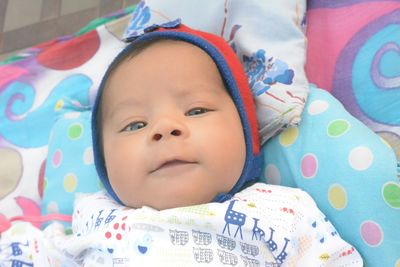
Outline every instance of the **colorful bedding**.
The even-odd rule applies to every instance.
[[[400,227],[400,209],[399,181],[397,177],[396,158],[390,145],[366,126],[346,111],[340,102],[324,90],[312,86],[303,114],[301,126],[286,130],[263,145],[265,178],[267,183],[301,188],[309,193],[317,203],[326,216],[330,219],[344,239],[351,242],[360,252],[367,266],[396,266],[400,257],[399,245]]]
[[[0,67],[0,173],[1,180],[0,193],[1,204],[0,209],[0,215],[9,218],[17,216],[36,216],[41,214],[40,206],[43,190],[46,185],[45,170],[49,139],[51,130],[58,117],[69,107],[80,108],[89,108],[95,94],[103,72],[111,59],[125,45],[120,39],[129,19],[126,14],[133,12],[131,8],[122,11],[110,17],[93,22],[90,27],[83,29],[75,35],[58,38],[30,48],[2,63]],[[106,25],[97,25],[109,21]]]
[[[264,180],[270,183],[299,187],[310,193],[344,238],[357,247],[368,266],[400,266],[398,231],[400,216],[400,188],[395,155],[399,161],[400,141],[398,106],[400,98],[398,47],[400,43],[399,16],[400,5],[398,1],[338,1],[308,0],[307,33],[308,43],[306,71],[309,80],[333,94],[324,94],[318,89],[312,87],[309,97],[315,101],[317,96],[330,103],[329,117],[312,115],[327,106],[321,101],[300,116],[305,122],[278,135],[270,136],[263,148],[265,163]],[[10,221],[22,220],[29,221],[39,228],[43,220],[62,219],[68,230],[75,192],[93,192],[101,188],[94,170],[90,145],[88,121],[91,105],[103,72],[116,53],[123,47],[122,36],[129,24],[134,7],[105,18],[98,19],[75,35],[58,38],[23,51],[0,65],[0,232],[9,226]],[[338,167],[346,161],[335,160],[330,155],[342,155],[342,159],[346,158],[345,144],[358,143],[362,146],[374,144],[369,153],[362,149],[353,152],[355,168],[345,169]],[[305,104],[309,109],[312,100],[306,101],[307,92],[299,102],[292,102],[302,110]],[[353,116],[346,114],[346,118],[333,119],[344,114],[344,109],[331,95],[335,95]],[[302,62],[305,52],[299,49],[299,58],[287,62]],[[287,19],[294,19],[275,9],[275,14]],[[303,21],[287,22],[291,25],[304,26]],[[362,121],[383,139],[378,137],[357,120]],[[381,211],[368,219],[368,212]],[[344,138],[350,138],[345,142],[340,142]],[[211,18],[202,22],[212,22]],[[352,180],[348,177],[358,177]]]
[[[400,41],[400,2],[372,0],[364,1],[356,0],[340,1],[309,0],[307,18],[308,24],[307,30],[308,44],[306,70],[309,81],[330,92],[341,101],[349,112],[368,126],[388,142],[395,151],[398,161],[400,161]]]

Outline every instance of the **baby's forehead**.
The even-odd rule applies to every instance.
[[[213,72],[212,78],[212,83],[216,84],[216,87],[222,87],[226,93],[226,89],[220,73],[217,66],[211,56],[202,49],[195,45],[185,41],[169,39],[159,39],[144,42],[134,46],[126,52],[124,57],[117,62],[118,63],[111,67],[112,69],[109,75],[104,88],[103,94],[111,95],[118,94],[113,86],[124,79],[119,73],[127,73],[127,70],[134,65],[136,70],[138,66],[144,62],[157,62],[159,55],[172,54],[185,58],[185,66],[178,66],[183,69],[182,71],[192,83],[196,83],[196,81],[201,74],[198,72],[188,73],[185,69],[190,69],[190,65],[197,65],[206,64],[206,72]],[[174,58],[171,59],[170,66],[165,70],[166,72],[171,71],[171,68],[178,68],[175,65]],[[154,71],[150,78],[157,81],[157,72]],[[132,85],[131,90],[134,90],[135,85]],[[125,68],[125,71],[118,71]],[[188,87],[187,90],[193,90]],[[102,102],[106,101],[107,97]]]
[[[146,58],[146,61],[157,61],[159,54],[168,51],[168,53],[176,53],[183,54],[187,58],[197,58],[201,57],[206,59],[210,64],[215,65],[214,61],[210,55],[202,49],[195,45],[191,43],[185,41],[172,39],[150,39],[137,44],[138,45],[133,45],[128,49],[124,53],[118,60],[113,62],[110,67],[108,71],[108,76],[106,73],[105,85],[108,86],[113,77],[115,72],[120,69],[128,63],[136,60],[134,59],[138,57],[142,58]],[[198,60],[194,60],[191,62],[193,65],[198,63]],[[170,62],[171,66],[173,66],[174,62]]]
[[[207,52],[196,45],[186,41],[171,39],[150,39],[131,46],[118,61],[113,63],[110,68],[106,82],[109,83],[113,78],[113,74],[123,67],[127,67],[128,63],[135,63],[137,57],[141,59],[141,65],[144,61],[148,62],[151,61],[156,62],[160,60],[160,56],[167,54],[172,54],[187,59],[185,62],[185,66],[194,65],[207,64],[209,69],[214,69],[220,78],[221,76],[217,66],[212,57]],[[172,69],[176,67],[175,58],[170,57],[168,63]],[[193,76],[197,74],[194,72]],[[164,70],[168,72],[168,69]]]
[[[150,39],[137,44],[132,46],[127,52],[125,57],[121,61],[121,63],[134,58],[139,55],[144,56],[150,57],[155,56],[157,50],[158,51],[168,50],[172,51],[178,51],[182,52],[183,50],[187,51],[186,56],[190,57],[190,56],[194,57],[200,54],[207,55],[205,56],[210,57],[204,50],[193,44],[189,42],[180,40],[170,39]]]

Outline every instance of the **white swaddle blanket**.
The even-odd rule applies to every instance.
[[[335,266],[362,266],[362,260],[358,252],[350,245],[342,240],[332,225],[318,209],[312,199],[304,192],[298,189],[269,185],[258,183],[237,194],[230,201],[158,211],[148,207],[133,209],[118,205],[103,192],[77,198],[73,216],[73,234],[65,236],[61,224],[52,224],[42,232],[24,224],[16,225],[3,234],[1,240],[0,261],[2,266],[164,266]]]

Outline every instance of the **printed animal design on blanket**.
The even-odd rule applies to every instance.
[[[29,247],[29,243],[27,240],[26,244],[24,244],[20,242],[15,242],[11,243],[9,247],[5,247],[7,248],[11,248],[11,255],[14,256],[19,256],[23,254],[23,249],[22,251],[21,246],[28,247]],[[4,250],[3,248],[2,250]]]
[[[11,264],[11,267],[16,267],[31,266],[33,267],[34,266],[33,263],[26,262],[18,260],[10,260]]]
[[[241,239],[243,239],[242,230],[241,226],[242,227],[245,223],[246,219],[246,215],[243,213],[238,212],[234,210],[233,209],[234,203],[238,200],[232,200],[229,205],[225,215],[225,221],[226,223],[222,233],[223,235],[226,229],[227,230],[230,237],[230,230],[229,225],[232,224],[237,226],[236,233],[235,231],[234,237],[236,237],[236,236],[239,231]]]
[[[287,253],[286,251],[285,251],[290,240],[286,238],[284,238],[285,242],[284,246],[282,250],[276,258],[276,259],[279,263],[283,263],[283,262],[286,258],[288,254]]]
[[[229,236],[231,236],[229,225],[232,224],[237,226],[236,232],[234,233],[234,239],[238,233],[240,233],[240,237],[243,241],[242,229],[241,227],[245,225],[246,219],[247,216],[243,213],[234,210],[233,207],[236,201],[239,201],[235,199],[230,201],[229,205],[225,214],[225,225],[223,229],[222,234],[227,230]],[[252,230],[252,240],[260,240],[264,239],[265,235],[265,231],[258,226],[260,220],[257,218],[253,218],[254,224]],[[240,242],[240,245],[243,253],[249,255],[254,256],[259,254],[259,248],[246,243]],[[274,234],[275,230],[271,227],[269,227],[270,232],[269,239],[264,242],[272,253],[278,249],[278,245],[274,238]],[[288,244],[290,241],[288,238],[284,237],[284,243],[282,248],[278,255],[277,254],[276,259],[280,264],[285,260],[288,255],[286,251]],[[228,244],[228,240],[225,241],[223,236],[217,234],[217,238],[218,244],[222,247],[229,247],[229,244],[233,244],[232,242]],[[245,266],[258,266],[259,263],[254,262],[254,259],[249,258],[242,256]]]
[[[277,249],[277,245],[275,241],[273,239],[273,234],[275,230],[270,227],[269,230],[270,228],[270,236],[268,240],[267,239],[266,243],[268,246],[270,250],[271,251],[275,251]]]
[[[11,267],[13,267],[34,266],[32,262],[25,261],[21,259],[17,259],[17,257],[20,257],[27,258],[23,256],[24,252],[22,247],[27,247],[25,248],[29,249],[29,241],[25,242],[27,243],[17,242],[13,242],[9,245],[5,247],[1,247],[0,249],[0,253],[4,253],[7,250],[11,249],[11,253],[7,258],[7,260],[11,263]],[[30,253],[25,253],[25,254],[29,254]]]
[[[260,240],[265,236],[265,232],[260,228],[258,227],[258,223],[259,219],[255,218],[253,218],[254,222],[253,230],[251,231],[253,231],[252,240]]]
[[[259,48],[259,50],[251,55],[252,56],[243,55],[243,61],[246,72],[249,78],[250,87],[255,95],[258,96],[264,93],[269,89],[276,83],[280,83],[289,85],[293,83],[294,71],[288,67],[286,63],[278,59],[274,59],[273,57],[269,57],[265,55],[265,50]]]
[[[319,264],[329,260],[333,257],[343,259],[355,254],[356,250],[350,246],[331,250],[326,246],[334,243],[339,237],[323,214],[318,213],[311,218],[301,221],[302,225],[305,229],[306,236],[295,237],[291,235],[290,228],[279,226],[282,220],[280,210],[276,209],[278,223],[274,222],[272,217],[261,217],[259,211],[249,207],[248,202],[236,199],[218,204],[211,210],[215,213],[215,217],[204,217],[198,213],[194,219],[196,223],[196,228],[185,225],[167,224],[165,219],[160,222],[154,223],[151,216],[141,217],[138,221],[135,215],[141,212],[122,209],[115,205],[108,206],[98,202],[98,210],[85,203],[78,203],[87,207],[89,212],[83,217],[78,217],[80,226],[74,234],[76,238],[64,237],[64,231],[58,224],[50,225],[49,233],[54,233],[46,238],[38,231],[29,231],[35,234],[27,239],[15,239],[15,234],[26,234],[21,231],[9,231],[0,247],[0,262],[4,262],[13,267],[45,266],[49,259],[52,263],[71,262],[64,266],[75,266],[74,262],[83,260],[91,266],[126,266],[132,263],[142,265],[146,262],[153,266],[155,262],[163,262],[166,258],[171,265],[176,264],[175,260],[182,261],[183,265],[202,265],[206,263],[223,265],[228,267],[245,266],[264,266],[277,267],[284,263],[291,267],[301,257],[309,251],[310,246],[316,246],[322,249],[314,253],[313,260]],[[64,251],[68,254],[53,253],[53,245],[46,247],[47,242],[39,242],[42,238],[56,241],[60,246],[56,251]],[[171,210],[162,213],[158,218],[168,218],[177,211]],[[215,230],[207,230],[202,226],[206,222],[215,224]],[[325,239],[322,244],[314,237],[318,233],[324,233]],[[190,217],[185,214],[179,216],[175,217],[181,221],[187,221]],[[230,235],[230,224],[234,224],[235,232]],[[291,215],[287,214],[288,219],[287,224],[292,222]],[[150,214],[155,212],[151,210],[141,210]],[[246,221],[246,216],[253,219]],[[37,264],[45,260],[45,264]]]

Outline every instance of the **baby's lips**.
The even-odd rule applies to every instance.
[[[165,167],[173,166],[175,165],[190,164],[194,164],[197,162],[187,160],[179,159],[171,159],[162,161],[158,164],[157,164],[155,168],[150,171],[150,173],[156,172],[157,171]]]

